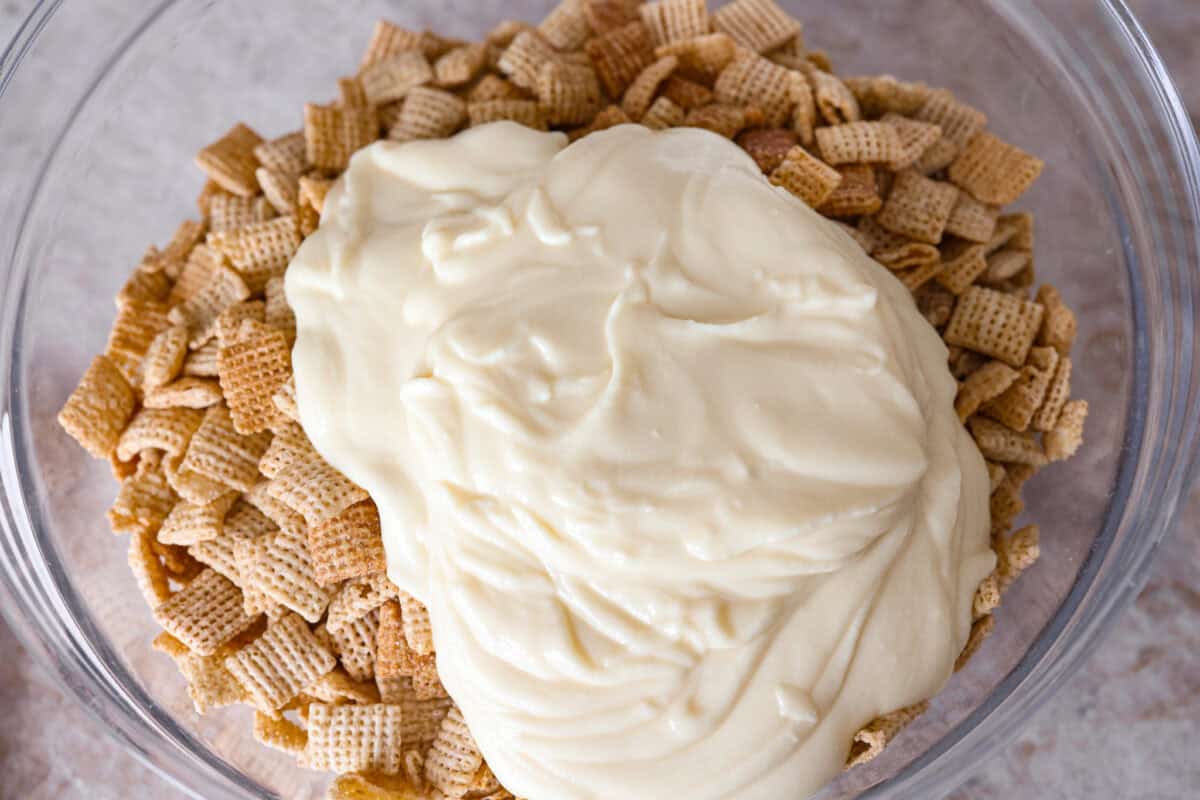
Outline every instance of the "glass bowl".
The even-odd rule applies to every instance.
[[[355,0],[183,0],[143,3],[41,2],[0,61],[1,280],[0,357],[0,475],[4,488],[0,604],[27,646],[130,751],[200,798],[315,797],[325,779],[254,743],[246,708],[195,716],[171,661],[148,647],[156,629],[125,565],[125,544],[107,533],[103,514],[116,489],[106,467],[92,461],[56,427],[55,414],[94,353],[103,349],[115,292],[149,243],[166,241],[179,220],[195,214],[193,200],[202,182],[191,155],[241,118],[268,136],[300,127],[302,102],[334,96],[336,78],[353,71],[376,17],[459,36],[477,36],[505,17],[538,19],[551,4],[524,0]],[[1037,213],[1038,279],[1056,283],[1081,317],[1075,360],[1075,393],[1091,402],[1087,444],[1073,461],[1047,469],[1027,489],[1027,517],[1042,524],[1043,557],[1006,598],[995,633],[926,713],[872,764],[845,774],[823,797],[936,797],[952,790],[1062,684],[1141,585],[1156,547],[1172,526],[1197,448],[1196,324],[1200,153],[1178,96],[1144,33],[1124,5],[1106,0],[844,0],[838,3],[784,3],[805,22],[808,44],[826,49],[843,74],[885,72],[950,88],[989,115],[993,129],[1046,159],[1046,174],[1020,205]]]

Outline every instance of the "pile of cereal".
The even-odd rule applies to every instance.
[[[505,119],[578,137],[631,121],[656,129],[695,125],[736,140],[772,180],[838,223],[913,292],[917,305],[949,346],[949,369],[961,383],[955,407],[987,460],[992,483],[992,534],[999,565],[977,590],[974,627],[960,666],[989,634],[1002,593],[1039,555],[1036,525],[1011,532],[1024,482],[1045,464],[1071,456],[1081,443],[1087,402],[1069,399],[1075,318],[1052,285],[1034,287],[1033,220],[1028,213],[1000,213],[1037,179],[1043,163],[986,131],[986,116],[944,91],[886,76],[838,78],[825,55],[805,48],[799,24],[770,0],[736,0],[711,13],[703,0],[566,0],[538,25],[502,22],[482,42],[468,43],[379,22],[357,75],[340,81],[338,101],[304,106],[303,129],[268,141],[240,123],[195,158],[209,179],[198,200],[201,220],[184,222],[164,249],[150,248],[117,297],[118,312],[104,354],[95,359],[60,414],[60,424],[94,456],[109,460],[122,486],[107,516],[115,533],[129,535],[129,563],[162,631],[155,646],[177,662],[198,712],[239,702],[255,707],[255,737],[309,767],[338,773],[333,798],[511,798],[491,774],[459,713],[439,682],[426,609],[387,580],[378,512],[367,494],[319,458],[298,422],[290,359],[296,324],[283,290],[283,276],[297,247],[317,226],[325,194],[355,151],[376,141],[447,137],[467,127]],[[924,708],[923,704],[871,721],[848,746],[850,765],[868,760]]]

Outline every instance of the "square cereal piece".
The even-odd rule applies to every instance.
[[[1054,373],[1047,388],[1039,408],[1032,418],[1031,423],[1034,430],[1048,432],[1054,429],[1062,410],[1070,396],[1070,387],[1072,363],[1070,357],[1060,356]]]
[[[115,534],[156,533],[178,500],[166,479],[162,466],[162,455],[156,451],[145,451],[139,456],[136,473],[122,481],[116,498],[106,514],[111,529]]]
[[[463,797],[482,763],[482,757],[458,707],[453,705],[442,722],[438,734],[425,758],[425,777],[428,782],[449,797]]]
[[[961,150],[987,125],[987,118],[985,114],[959,101],[948,90],[935,90],[930,92],[924,104],[913,115],[915,119],[936,125],[941,128],[943,136]]]
[[[174,325],[159,333],[152,341],[147,350],[142,366],[143,387],[146,392],[169,383],[178,375],[182,368],[188,351],[188,329],[182,325]]]
[[[283,606],[263,592],[255,581],[257,566],[265,557],[268,549],[277,532],[273,532],[257,538],[238,538],[233,543],[235,565],[240,587],[243,591],[243,606],[245,613],[256,616],[266,613],[271,618],[277,618],[283,614],[284,610]]]
[[[865,248],[869,254],[875,255],[883,251],[890,250],[901,247],[910,243],[909,239],[885,229],[871,216],[865,216],[860,219],[856,228],[859,235],[866,244]]]
[[[1059,356],[1052,347],[1034,347],[1030,351],[1027,362],[1020,370],[1018,378],[1000,395],[986,402],[980,412],[1015,431],[1022,432],[1028,429],[1036,411],[1041,407],[1058,366]]]
[[[879,224],[889,230],[916,240],[934,244],[940,243],[948,220],[958,197],[958,192],[953,185],[932,180],[912,171],[904,171],[897,175],[891,191],[876,218]]]
[[[879,183],[875,169],[868,164],[845,164],[835,169],[841,179],[833,191],[827,196],[818,208],[823,215],[831,217],[850,217],[875,214],[882,206]]]
[[[466,94],[466,99],[471,102],[499,99],[520,99],[526,96],[521,89],[507,80],[497,75],[489,73],[483,76]]]
[[[1043,161],[985,131],[981,131],[971,139],[949,168],[948,175],[951,181],[965,190],[982,203],[1000,206],[1007,205],[1018,199],[1040,175],[1044,167]]]
[[[360,577],[380,572],[386,569],[379,515],[375,504],[368,499],[350,506],[332,517],[308,528],[308,546],[314,565],[314,572],[318,582],[323,585],[339,582],[348,578]]]
[[[130,303],[161,303],[165,301],[172,286],[172,279],[161,269],[162,261],[156,247],[151,246],[143,257],[142,261],[135,269],[117,294],[116,304],[119,309]]]
[[[306,104],[304,108],[306,159],[316,169],[339,173],[348,166],[350,157],[357,151],[378,139],[379,127],[377,112],[370,106],[323,105]]]
[[[405,639],[412,650],[419,655],[431,655],[434,651],[431,624],[428,609],[418,599],[403,591],[399,596],[399,602],[402,613],[402,622]]]
[[[919,289],[938,276],[944,270],[944,265],[940,261],[897,272],[896,276],[909,291],[914,293]]]
[[[541,66],[535,91],[542,114],[550,124],[567,125],[583,124],[592,119],[600,107],[602,93],[595,72],[589,67],[549,61]],[[520,98],[472,99],[467,108],[489,102],[511,102]]]
[[[316,580],[303,533],[282,530],[272,537],[265,552],[254,566],[253,574],[246,580],[270,599],[298,613],[308,621],[314,624],[320,620],[330,601],[330,594]]]
[[[226,492],[210,503],[201,505],[182,501],[175,505],[164,521],[157,534],[157,539],[160,543],[174,545],[189,545],[217,538],[222,534],[224,517],[237,498],[236,492]]]
[[[133,532],[130,539],[127,557],[128,564],[143,597],[150,608],[155,609],[170,599],[169,576],[153,546],[154,535],[148,532]]]
[[[296,321],[294,313],[286,297],[283,277],[270,279],[265,288],[264,321],[270,326],[283,332],[289,343],[294,341],[296,334]]]
[[[756,54],[746,53],[738,56],[720,72],[714,85],[716,101],[736,105],[754,105],[763,110],[765,124],[770,127],[780,126],[788,122],[794,104],[793,91],[793,73]]]
[[[613,97],[620,97],[640,72],[654,60],[655,53],[650,34],[644,23],[639,20],[590,39],[585,46],[585,50],[605,90]]]
[[[587,39],[593,34],[583,7],[583,3],[578,0],[561,0],[557,6],[544,17],[537,27],[538,32],[556,49],[564,51],[576,51],[582,48]]]
[[[189,555],[201,563],[219,573],[231,581],[245,592],[245,587],[238,566],[237,550],[236,546],[238,540],[224,530],[221,535],[215,538],[199,542],[188,546],[187,551]]]
[[[911,119],[889,111],[880,120],[896,129],[899,139],[899,155],[885,166],[892,171],[901,171],[914,165],[925,151],[941,138],[941,129],[933,124]]]
[[[264,745],[299,758],[303,753],[307,745],[307,734],[303,728],[283,717],[273,717],[256,710],[254,716],[253,734],[256,740]]]
[[[140,387],[142,383],[142,363],[149,347],[158,334],[170,326],[168,308],[164,304],[130,301],[120,308],[110,330],[104,353],[109,360],[123,375],[131,387]]]
[[[899,135],[893,126],[880,122],[859,121],[818,128],[815,133],[818,151],[825,162],[831,165],[888,163],[896,158],[900,150]]]
[[[1084,400],[1072,400],[1064,405],[1052,430],[1045,434],[1043,440],[1046,455],[1050,461],[1062,461],[1074,455],[1083,442],[1083,432],[1088,410],[1088,403]]]
[[[329,631],[329,636],[342,666],[353,680],[363,682],[373,680],[376,660],[376,638],[378,626],[378,611],[373,611],[351,623],[341,626],[335,631]]]
[[[368,499],[367,493],[319,457],[308,461],[294,464],[283,470],[271,481],[268,491],[270,495],[304,517],[308,525],[316,525],[336,515],[353,504]]]
[[[538,130],[548,130],[548,122],[541,106],[534,100],[494,100],[467,104],[468,124],[472,127],[498,121],[511,121]]]
[[[214,272],[203,288],[194,295],[170,310],[168,317],[172,323],[185,325],[189,332],[189,346],[193,349],[199,348],[215,335],[217,318],[229,306],[247,299],[252,292],[239,273],[222,264]]]
[[[847,767],[858,766],[871,760],[878,756],[892,739],[906,726],[925,712],[929,703],[925,701],[878,717],[855,734],[846,763]]]
[[[953,310],[956,300],[954,295],[940,286],[927,284],[915,295],[918,309],[931,326],[940,329],[948,322]]]
[[[1019,376],[1018,371],[999,361],[990,361],[975,371],[965,379],[959,387],[954,404],[960,421],[964,423],[985,403],[998,397],[1014,383]]]
[[[298,202],[309,206],[319,214],[323,211],[323,206],[325,199],[333,185],[334,181],[307,175],[299,179]]]
[[[465,122],[467,115],[467,105],[462,99],[447,91],[426,87],[416,87],[408,92],[396,121],[389,130],[388,138],[395,141],[410,141],[416,139],[431,139],[448,137],[457,131]]]
[[[291,351],[285,333],[263,323],[247,320],[242,325],[239,340],[220,348],[218,362],[220,383],[228,404],[234,429],[241,434],[257,433],[265,430],[279,415],[272,398],[291,376]]]
[[[660,45],[675,41],[684,40],[708,34],[711,26],[706,0],[657,0],[640,6],[639,11],[642,20],[651,34],[651,38],[655,45]]]
[[[310,460],[317,455],[315,450],[302,428],[297,423],[286,422],[275,427],[273,436],[267,449],[259,460],[258,471],[268,478],[274,478],[285,468],[295,463]]]
[[[258,193],[258,185],[254,174],[260,163],[253,152],[263,139],[245,124],[238,123],[218,140],[199,151],[195,159],[197,165],[213,181],[228,192],[245,197],[251,197]]]
[[[781,8],[774,0],[734,0],[715,11],[712,16],[712,24],[715,29],[728,35],[744,48],[759,53],[765,53],[787,43],[801,32],[801,25]]]
[[[900,81],[893,76],[887,74],[874,76],[858,76],[848,77],[843,80],[854,94],[866,119],[883,118],[886,122],[891,115],[907,117],[917,112],[929,97],[930,89],[925,83]]]
[[[268,219],[276,214],[287,215],[295,215],[298,193],[298,176],[290,175],[272,170],[261,166],[256,172],[256,177],[260,185],[265,199],[274,213],[263,215]]]
[[[181,467],[243,492],[251,490],[259,480],[258,462],[270,444],[270,433],[263,432],[247,435],[237,433],[229,409],[222,404],[208,409],[200,426],[191,439]]]
[[[168,454],[182,456],[191,437],[202,421],[204,412],[185,408],[153,409],[143,408],[138,411],[121,434],[116,447],[117,456],[123,461],[128,461],[143,450],[151,449],[161,450]]]
[[[163,463],[168,482],[184,501],[196,505],[205,505],[212,502],[231,489],[226,485],[194,472],[182,468],[183,454],[167,456]]]
[[[653,101],[661,84],[674,72],[678,65],[678,59],[674,56],[666,56],[653,62],[643,69],[633,80],[622,98],[622,108],[632,120],[640,120]]]
[[[336,664],[336,657],[317,640],[303,619],[293,613],[286,613],[280,618],[269,623],[266,630],[258,639],[227,658],[224,663],[226,668],[240,684],[253,705],[260,711],[274,716],[286,704],[305,688],[333,669]]]
[[[421,51],[410,50],[399,53],[392,57],[375,63],[363,70],[359,76],[367,101],[375,106],[403,99],[411,89],[430,83],[434,78],[434,71],[426,57]]]
[[[820,70],[813,70],[806,76],[811,85],[816,109],[822,119],[830,126],[854,123],[862,120],[861,110],[853,94],[841,79],[828,72]],[[885,161],[889,162],[900,156],[899,140],[897,135],[895,147]]]
[[[438,59],[433,68],[435,81],[443,88],[454,88],[467,85],[482,73],[488,62],[488,48],[486,44],[476,43],[453,48]]]
[[[1035,301],[1045,308],[1044,319],[1037,336],[1038,344],[1054,347],[1061,356],[1066,356],[1069,352],[1076,336],[1077,326],[1075,315],[1062,300],[1059,292],[1053,285],[1047,284],[1039,288]]]
[[[183,262],[178,276],[167,301],[168,306],[177,305],[193,297],[206,286],[224,261],[224,257],[204,244],[197,244],[187,255]]]
[[[191,650],[201,655],[211,655],[223,644],[253,625],[256,619],[244,613],[241,592],[232,582],[210,569],[205,569],[179,592],[155,609],[155,620],[169,633],[181,641]]]
[[[941,285],[955,295],[962,294],[986,271],[988,264],[984,254],[984,245],[956,241],[943,248],[942,259],[945,264],[945,270],[936,278]]]
[[[764,174],[769,174],[782,164],[791,151],[798,143],[798,136],[794,131],[784,128],[758,129],[744,132],[737,137],[736,143],[751,156]],[[663,96],[660,100],[667,100]]]
[[[408,30],[385,20],[379,20],[375,26],[372,37],[361,61],[360,70],[408,50],[418,50],[423,52],[428,42],[423,34]]]
[[[121,372],[106,356],[96,356],[58,414],[57,419],[62,428],[95,458],[107,458],[116,448],[136,405],[135,392]],[[131,453],[121,460],[132,458]]]
[[[213,709],[244,702],[247,698],[241,687],[223,665],[226,656],[223,652],[228,646],[213,655],[204,656],[191,652],[178,643],[179,650],[166,650],[188,683],[188,693],[198,714],[204,714]],[[159,647],[157,639],[155,645]],[[164,633],[163,637],[170,636]]]
[[[332,771],[339,774],[368,771],[394,775],[402,770],[402,711],[400,707],[382,704],[333,706],[315,702],[309,707],[308,728],[308,740],[302,764],[311,769]]]
[[[924,151],[911,168],[921,174],[928,176],[938,173],[947,168],[959,154],[961,148],[952,141],[943,135],[940,139]]]
[[[267,220],[274,215],[272,207],[260,196],[244,197],[220,191],[210,197],[208,218],[209,226],[209,234],[230,232],[242,227]],[[256,169],[256,180],[259,171]]]
[[[265,302],[261,300],[249,300],[234,304],[222,312],[218,317],[216,323],[216,336],[219,344],[223,346],[236,340],[240,337],[241,322],[249,318],[261,323],[265,321]]]
[[[1016,432],[992,420],[976,416],[969,421],[970,430],[982,454],[989,460],[1034,466],[1039,467],[1047,463],[1047,457],[1034,432]]]
[[[306,148],[304,132],[300,129],[260,144],[255,149],[254,154],[262,166],[279,174],[287,176],[299,176],[310,168],[306,158]]]
[[[803,147],[797,145],[789,150],[782,162],[770,175],[771,183],[786,189],[811,207],[816,208],[826,201],[834,192],[842,182],[842,176],[837,170],[808,153]]]
[[[374,575],[347,580],[330,603],[326,622],[327,628],[335,630],[364,616],[399,595],[399,591],[383,572]]]
[[[946,224],[945,232],[966,240],[985,244],[990,241],[995,232],[998,216],[997,209],[979,202],[966,193],[960,191],[957,201]]]
[[[1023,365],[1041,324],[1044,311],[1042,306],[1011,295],[980,287],[974,286],[962,294],[944,336],[947,344],[956,345],[997,358],[1016,368]]]
[[[301,535],[306,534],[306,524],[303,517],[291,510],[288,506],[272,497],[269,493],[271,481],[262,481],[244,495],[245,501],[260,511],[277,526],[282,529]]]
[[[241,276],[252,294],[262,292],[268,280],[274,277],[281,277],[301,241],[295,216],[285,216],[267,221],[250,224],[229,232],[209,234],[208,246],[225,256]]]
[[[497,64],[499,71],[515,85],[528,92],[535,92],[539,73],[546,63],[559,61],[559,55],[555,49],[538,31],[527,30],[518,34],[504,50]]]

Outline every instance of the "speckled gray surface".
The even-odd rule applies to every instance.
[[[1200,564],[1200,493],[1194,492],[1177,533],[1163,548],[1150,581],[1135,603],[1086,664],[1010,745],[984,765],[953,797],[957,800],[1022,797],[1186,798],[1200,792],[1200,762],[1195,757],[1200,729],[1200,582],[1195,578]],[[9,630],[0,622],[0,735],[0,798],[183,798],[182,794],[131,758],[25,658]],[[1200,58],[1200,4],[1190,0],[1142,0],[1132,3],[1172,69],[1194,115],[1200,110]],[[32,0],[0,1],[0,41],[6,41],[33,4]],[[104,14],[103,2],[93,2],[97,14]]]

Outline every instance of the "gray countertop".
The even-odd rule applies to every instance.
[[[1163,547],[1152,577],[1133,605],[1084,666],[1009,746],[980,766],[973,778],[952,796],[957,800],[1023,797],[1038,798],[1194,798],[1200,790],[1200,760],[1196,757],[1200,726],[1200,582],[1196,577],[1200,562],[1200,492],[1193,491],[1177,532]],[[25,655],[10,630],[0,621],[0,775],[0,798],[45,798],[103,800],[146,796],[169,800],[186,796],[123,751]],[[1200,3],[1195,0],[1130,0],[1176,77],[1194,120],[1200,109],[1200,36]],[[0,0],[0,43],[6,42],[35,3],[31,0]]]

